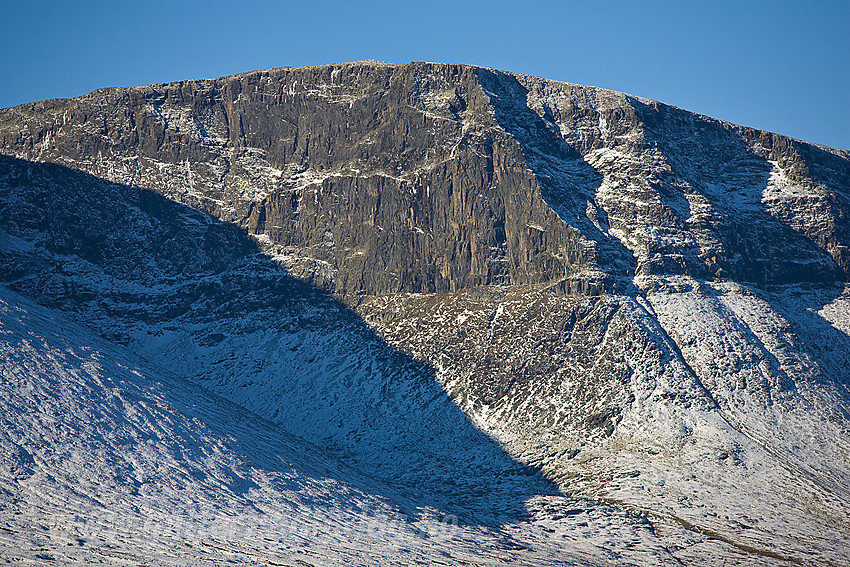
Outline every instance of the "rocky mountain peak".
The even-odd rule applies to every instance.
[[[467,65],[363,62],[258,71],[217,79],[99,90],[76,99],[43,101],[0,111],[0,283],[12,293],[64,314],[29,316],[4,307],[12,329],[67,316],[87,329],[72,332],[103,352],[124,352],[153,374],[175,375],[351,465],[416,514],[438,513],[504,538],[564,547],[543,533],[557,533],[572,545],[584,527],[615,547],[615,560],[595,546],[589,560],[700,564],[702,548],[718,561],[846,563],[848,544],[850,433],[850,154],[743,127],[628,94]],[[16,439],[14,475],[48,457]],[[9,343],[17,370],[29,346]],[[60,381],[80,375],[76,353]],[[37,356],[60,357],[54,345]]]
[[[102,90],[73,100],[38,103],[4,111],[1,146],[8,155],[60,163],[124,184],[152,189],[244,228],[301,277],[344,297],[362,294],[450,291],[484,285],[550,284],[559,289],[594,293],[634,274],[688,273],[698,277],[729,277],[762,283],[835,278],[848,273],[847,236],[846,157],[778,136],[756,132],[620,93],[467,66],[417,63],[396,65],[367,62],[254,72],[221,79]],[[785,182],[807,187],[806,203],[782,187]],[[812,174],[803,155],[817,154],[820,172]]]

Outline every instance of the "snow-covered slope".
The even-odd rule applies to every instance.
[[[560,519],[543,516],[523,523],[507,523],[496,529],[463,524],[433,508],[417,507],[414,501],[241,407],[209,393],[109,342],[12,292],[0,289],[0,483],[0,559],[16,564],[206,565],[210,564],[331,565],[501,564],[544,565],[675,563],[670,555],[654,541],[647,523],[607,508],[566,498],[542,499],[539,504],[552,512],[567,511]],[[609,537],[629,547],[624,554],[608,548]]]
[[[216,80],[101,91],[69,101],[51,101],[0,111],[0,279],[9,289],[67,315],[109,342],[98,347],[178,376],[244,410],[300,447],[307,472],[313,444],[355,468],[360,482],[342,472],[332,478],[387,506],[384,527],[395,515],[457,519],[465,536],[448,535],[445,544],[464,554],[474,541],[500,541],[487,561],[724,564],[847,564],[850,558],[850,299],[850,167],[847,153],[736,126],[621,93],[466,66],[357,64],[267,71]],[[337,538],[327,525],[313,536],[322,548],[347,549]],[[396,547],[365,563],[408,560]],[[282,501],[297,496],[254,481]],[[331,501],[347,517],[363,506]],[[443,554],[442,540],[413,543]],[[34,319],[19,320],[19,332],[36,332]],[[25,367],[28,354],[9,362],[9,368]]]

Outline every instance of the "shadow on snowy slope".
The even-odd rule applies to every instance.
[[[740,128],[661,104],[651,107],[634,99],[629,99],[643,125],[646,142],[660,149],[672,168],[660,187],[661,201],[675,211],[674,201],[684,201],[679,180],[698,191],[714,212],[710,222],[689,220],[685,215],[679,221],[682,226],[693,223],[707,238],[708,243],[693,263],[703,262],[703,274],[691,274],[716,279],[730,279],[751,290],[792,323],[791,331],[803,342],[808,353],[815,356],[820,369],[813,378],[833,389],[847,403],[850,399],[850,338],[817,313],[841,295],[850,276],[846,269],[846,250],[850,240],[850,173],[845,160],[818,147],[794,140],[774,137],[771,152],[778,161],[785,160],[784,170],[803,169],[803,180],[789,182],[808,190],[783,195],[769,183],[777,165],[755,151],[763,142],[752,137],[759,133]],[[819,202],[808,197],[821,195],[826,190],[829,194]],[[761,346],[757,338],[750,332],[752,343]],[[771,365],[779,370],[779,362],[771,359]],[[800,217],[808,227],[800,229]],[[808,229],[819,227],[824,230],[819,233]],[[809,183],[819,185],[814,191]]]
[[[355,313],[326,294],[289,276],[284,268],[260,253],[251,239],[238,228],[146,190],[115,184],[65,167],[0,157],[0,229],[6,233],[0,253],[0,280],[11,289],[46,306],[62,309],[104,336],[284,427],[297,435],[330,450],[351,465],[401,490],[417,505],[471,524],[494,525],[524,518],[524,502],[533,495],[557,493],[538,471],[514,461],[491,439],[474,427],[435,381],[433,369],[388,346],[369,329]]]

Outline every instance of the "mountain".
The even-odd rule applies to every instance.
[[[6,492],[9,502],[29,501],[24,490],[55,494],[102,491],[111,498],[133,488],[111,479],[170,461],[170,491],[132,493],[136,517],[163,516],[143,530],[175,564],[211,561],[195,548],[217,531],[204,530],[188,548],[157,535],[199,513],[267,519],[268,509],[289,509],[306,496],[329,520],[305,536],[308,516],[297,516],[278,537],[310,539],[325,555],[307,559],[273,545],[261,557],[344,565],[360,522],[374,522],[380,535],[354,555],[368,564],[432,562],[443,553],[447,562],[545,564],[847,564],[850,557],[850,242],[850,153],[734,125],[622,93],[463,65],[356,63],[254,72],[220,79],[101,90],[76,99],[45,101],[0,111],[0,280],[5,288],[4,413],[11,459],[6,476],[39,469]],[[29,536],[55,556],[76,524],[60,498],[40,507],[3,507],[9,557],[28,556]],[[135,407],[104,391],[115,380],[178,409],[205,432],[163,410],[140,423]],[[113,507],[69,503],[104,525],[97,548],[144,556],[125,535],[115,535]],[[81,442],[88,450],[82,491],[57,455],[77,454]],[[267,479],[270,459],[295,462],[297,480],[283,487]],[[264,503],[249,509],[228,492],[226,467],[243,480],[243,497]],[[145,440],[159,427],[157,447],[117,442],[112,430]],[[230,442],[233,412],[256,424]],[[107,419],[55,421],[62,408]],[[91,373],[80,354],[91,350],[108,369]],[[334,473],[310,485],[316,462],[332,463]],[[25,535],[48,514],[57,516],[44,536]],[[153,389],[119,369],[127,367],[155,377]],[[257,557],[233,542],[225,552]],[[424,550],[417,559],[404,554],[404,545]],[[443,539],[420,534],[449,529]]]

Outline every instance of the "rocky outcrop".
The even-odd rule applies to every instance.
[[[848,275],[848,168],[845,154],[738,127],[660,104],[609,91],[458,65],[356,63],[307,68],[265,71],[212,80],[101,90],[80,98],[20,106],[0,113],[0,147],[6,155],[60,163],[121,183],[151,189],[243,227],[283,259],[294,273],[344,297],[385,293],[450,291],[482,285],[552,283],[565,292],[596,293],[620,278],[627,285],[633,275],[685,273],[698,277],[741,279],[763,284],[842,279]]]
[[[0,121],[0,146],[6,154],[64,164],[121,183],[152,189],[243,227],[284,258],[293,272],[343,296],[403,291],[426,292],[457,290],[480,285],[558,282],[596,267],[583,235],[560,220],[545,203],[533,172],[528,169],[521,146],[494,121],[491,104],[478,82],[478,69],[463,66],[415,64],[400,66],[349,64],[334,66],[259,72],[222,79],[99,91],[72,101],[50,101],[4,111]],[[597,284],[578,286],[586,291],[601,287]]]
[[[823,149],[778,135],[743,128],[652,101],[598,89],[522,76],[504,78],[500,80],[516,81],[513,120],[503,121],[533,158],[531,162],[554,206],[566,218],[585,217],[619,239],[634,256],[638,276],[685,274],[698,278],[729,279],[767,285],[801,282],[832,282],[850,277],[847,260],[850,166],[845,151]],[[579,154],[601,179],[585,192],[587,201],[582,202],[561,172],[565,160],[549,150],[555,142]],[[531,109],[548,128],[548,136],[530,135],[523,129]],[[592,227],[581,228],[584,235],[594,235]]]

